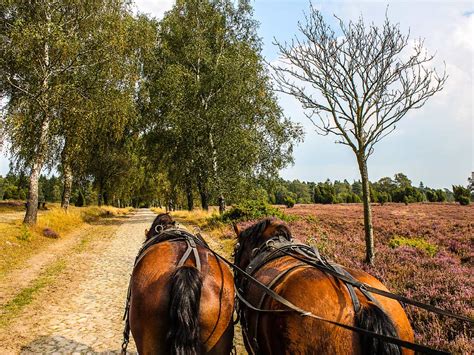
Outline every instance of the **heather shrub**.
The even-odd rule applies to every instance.
[[[421,238],[411,238],[400,236],[395,236],[390,240],[389,245],[391,248],[395,248],[403,246],[412,247],[425,252],[432,257],[436,254],[438,250],[437,246],[428,242]]]
[[[50,228],[44,228],[43,231],[43,235],[48,238],[56,239],[59,238],[59,234]]]
[[[461,207],[457,204],[411,204],[407,206],[399,204],[389,203],[384,206],[373,206],[374,232],[377,237],[377,255],[374,267],[364,263],[365,252],[363,210],[362,205],[297,205],[291,209],[285,210],[286,214],[300,216],[298,220],[289,223],[293,236],[297,240],[318,246],[324,256],[343,265],[362,269],[381,280],[392,292],[460,314],[470,317],[474,315],[472,304],[474,297],[474,275],[472,271],[474,256],[471,239],[474,216],[474,206]],[[473,330],[466,324],[457,320],[439,316],[409,305],[405,309],[415,332],[415,340],[423,344],[448,351],[454,354],[474,354]],[[422,248],[405,245],[394,247],[389,246],[391,239],[400,235],[417,237],[430,242],[438,248],[438,252],[432,257]]]

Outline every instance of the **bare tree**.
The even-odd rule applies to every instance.
[[[374,244],[370,200],[370,190],[367,165],[368,158],[374,151],[374,145],[393,131],[396,125],[409,110],[422,107],[427,99],[442,89],[447,77],[445,70],[440,76],[431,66],[434,56],[427,54],[422,40],[413,42],[413,48],[410,48],[409,34],[402,34],[398,24],[391,24],[386,16],[382,28],[371,23],[367,28],[361,16],[357,22],[349,22],[346,26],[341,19],[337,18],[342,35],[338,36],[324,21],[322,15],[311,4],[310,13],[305,16],[305,22],[297,24],[302,36],[296,37],[289,43],[275,43],[279,48],[281,59],[279,63],[272,65],[274,78],[278,84],[278,89],[298,99],[305,110],[306,115],[316,127],[317,132],[323,135],[333,134],[337,136],[337,142],[348,146],[355,152],[363,186],[364,217],[366,250],[366,262],[373,264],[374,256]]]

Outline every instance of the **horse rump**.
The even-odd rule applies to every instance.
[[[396,329],[393,323],[387,314],[382,309],[372,302],[367,302],[367,304],[363,304],[360,309],[356,314],[355,318],[356,326],[364,329],[384,335],[394,337],[398,337]],[[388,343],[365,334],[360,335],[361,340],[362,354],[379,355],[400,355],[402,352],[399,345]]]
[[[199,315],[201,291],[203,281],[200,271],[192,266],[181,266],[172,273],[170,280],[171,285],[170,294],[170,305],[169,309],[170,327],[167,335],[167,339],[170,349],[170,353],[174,355],[197,355],[201,353],[200,344]]]

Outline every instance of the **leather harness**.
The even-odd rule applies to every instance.
[[[343,275],[352,280],[356,283],[358,281],[349,273],[339,265],[322,257],[316,247],[312,247],[302,244],[295,243],[282,236],[275,236],[269,240],[260,247],[253,250],[252,254],[254,257],[244,271],[252,276],[265,265],[272,261],[285,256],[294,256],[299,262],[284,270],[272,279],[266,286],[271,290],[292,271],[303,268],[317,267],[318,264],[326,269],[330,269],[338,274]],[[239,315],[242,321],[242,328],[244,336],[251,349],[252,354],[259,354],[259,347],[257,339],[257,334],[260,316],[263,310],[262,308],[267,294],[263,293],[260,298],[258,303],[255,307],[247,301],[242,295],[245,294],[248,287],[248,282],[247,278],[239,278],[235,280],[237,288],[236,293],[237,297],[245,307],[249,308],[256,311],[253,334],[249,334],[249,327],[241,306],[239,309]],[[350,295],[355,312],[357,313],[361,307],[360,302],[354,288],[351,284],[343,281]],[[359,287],[360,292],[369,300],[375,304],[379,305],[378,301],[367,291]],[[268,313],[277,312],[287,312],[287,310],[268,310]],[[311,264],[304,262],[309,260]]]
[[[178,262],[176,267],[178,268],[184,265],[192,253],[194,257],[196,268],[201,272],[201,262],[196,243],[196,241],[201,245],[207,245],[204,240],[198,238],[185,230],[173,227],[174,228],[156,230],[157,234],[151,237],[144,242],[137,255],[134,262],[133,270],[147,253],[152,246],[163,242],[176,242],[183,241],[187,244],[187,248]],[[129,314],[131,293],[131,279],[130,279],[124,313],[123,319],[125,323],[123,334],[122,354],[126,354],[126,350],[129,342],[130,332]]]

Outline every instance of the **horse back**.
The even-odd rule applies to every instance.
[[[131,281],[131,289],[130,320],[131,328],[139,353],[147,353],[164,354],[168,353],[166,342],[166,334],[169,327],[170,286],[170,278],[177,267],[177,263],[186,248],[185,242],[164,241],[150,247],[134,269]],[[228,328],[232,321],[234,298],[234,290],[233,277],[228,267],[220,261],[208,250],[198,245],[197,247],[201,263],[202,288],[199,312],[200,338],[203,345],[203,353],[207,353],[218,344],[223,335],[229,333]],[[195,266],[195,261],[193,257],[189,257],[185,262],[184,266]]]
[[[245,315],[248,333],[258,338],[257,348],[263,353],[286,354],[328,353],[335,354],[360,354],[360,336],[349,330],[308,317],[303,317],[296,313],[259,313],[247,311]],[[344,283],[316,268],[305,265],[291,257],[285,256],[269,262],[255,273],[255,277],[264,284],[269,285],[285,270],[292,269],[273,285],[274,291],[295,305],[318,316],[335,321],[353,326],[355,325],[355,312],[351,297]],[[406,340],[413,340],[413,334],[405,314],[398,302],[385,299],[381,304],[390,317],[397,316],[395,322],[402,338]],[[252,304],[259,305],[263,308],[276,310],[286,308],[277,301],[266,295],[257,287],[249,282],[246,296]],[[348,269],[350,273],[355,273],[354,277],[361,277],[372,282],[377,282],[377,288],[382,284],[364,272],[358,272]],[[357,290],[358,297],[362,305],[368,300]]]

